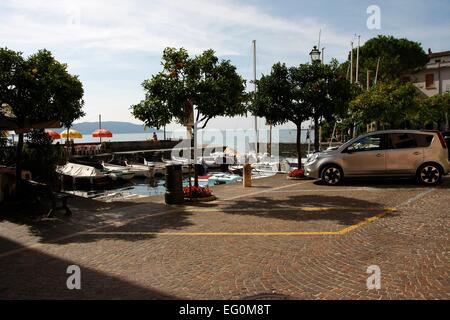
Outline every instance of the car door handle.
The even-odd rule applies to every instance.
[[[412,154],[417,155],[421,155],[423,153],[419,152],[415,152]]]
[[[380,153],[375,156],[377,157],[382,157],[384,155]]]

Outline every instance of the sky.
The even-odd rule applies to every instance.
[[[271,0],[98,0],[0,0],[0,47],[6,47],[29,55],[43,48],[50,50],[60,62],[67,63],[70,73],[78,75],[83,84],[86,116],[80,121],[96,121],[101,113],[103,121],[125,121],[139,123],[130,113],[130,106],[139,102],[145,96],[140,83],[161,71],[160,59],[164,47],[185,47],[192,56],[210,48],[214,49],[220,58],[231,60],[241,75],[249,82],[253,77],[253,65],[252,40],[257,40],[257,75],[268,74],[273,64],[279,61],[292,65],[308,62],[311,48],[318,43],[320,29],[321,41],[320,48],[325,47],[325,63],[333,57],[342,62],[347,58],[351,41],[357,42],[355,35],[361,35],[361,44],[378,34],[392,35],[420,42],[426,51],[430,47],[434,52],[450,50],[450,0],[392,0],[388,1],[344,0],[337,1]],[[250,118],[216,118],[207,125],[211,128],[246,129],[253,125],[254,119]],[[380,14],[375,16],[370,7],[378,6]],[[381,24],[367,24],[375,18]],[[170,125],[168,129],[179,129],[178,125]],[[264,126],[264,121],[259,119],[260,128]],[[283,127],[291,128],[293,124],[287,124]]]

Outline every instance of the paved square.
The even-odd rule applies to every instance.
[[[235,185],[219,186],[215,189],[219,201],[195,206],[171,207],[164,205],[162,196],[146,199],[139,203],[103,204],[80,199],[73,203],[74,213],[73,218],[38,221],[15,218],[11,212],[2,213],[0,225],[0,298],[55,298],[230,299],[242,299],[269,294],[292,299],[450,299],[450,178],[446,178],[442,186],[435,188],[417,186],[410,182],[351,182],[332,188],[309,181],[289,181],[282,176],[255,181],[253,188],[247,189]],[[66,268],[72,264],[80,266],[82,275],[82,290],[68,290]],[[381,290],[367,290],[367,267],[377,264],[381,270]]]

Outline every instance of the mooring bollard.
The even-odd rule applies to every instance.
[[[166,165],[166,187],[165,200],[166,204],[182,204],[184,201],[184,196],[182,182],[182,165],[176,164]]]
[[[243,187],[247,188],[252,186],[252,180],[251,173],[252,169],[251,164],[247,163],[245,163],[243,167]]]

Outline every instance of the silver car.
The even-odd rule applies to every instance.
[[[314,154],[308,158],[304,168],[306,176],[320,179],[328,185],[335,185],[341,182],[344,177],[402,177],[415,176],[420,183],[434,185],[440,182],[442,177],[450,172],[450,163],[446,143],[440,132],[430,131],[396,130],[389,130],[368,133],[349,141],[338,148]]]

